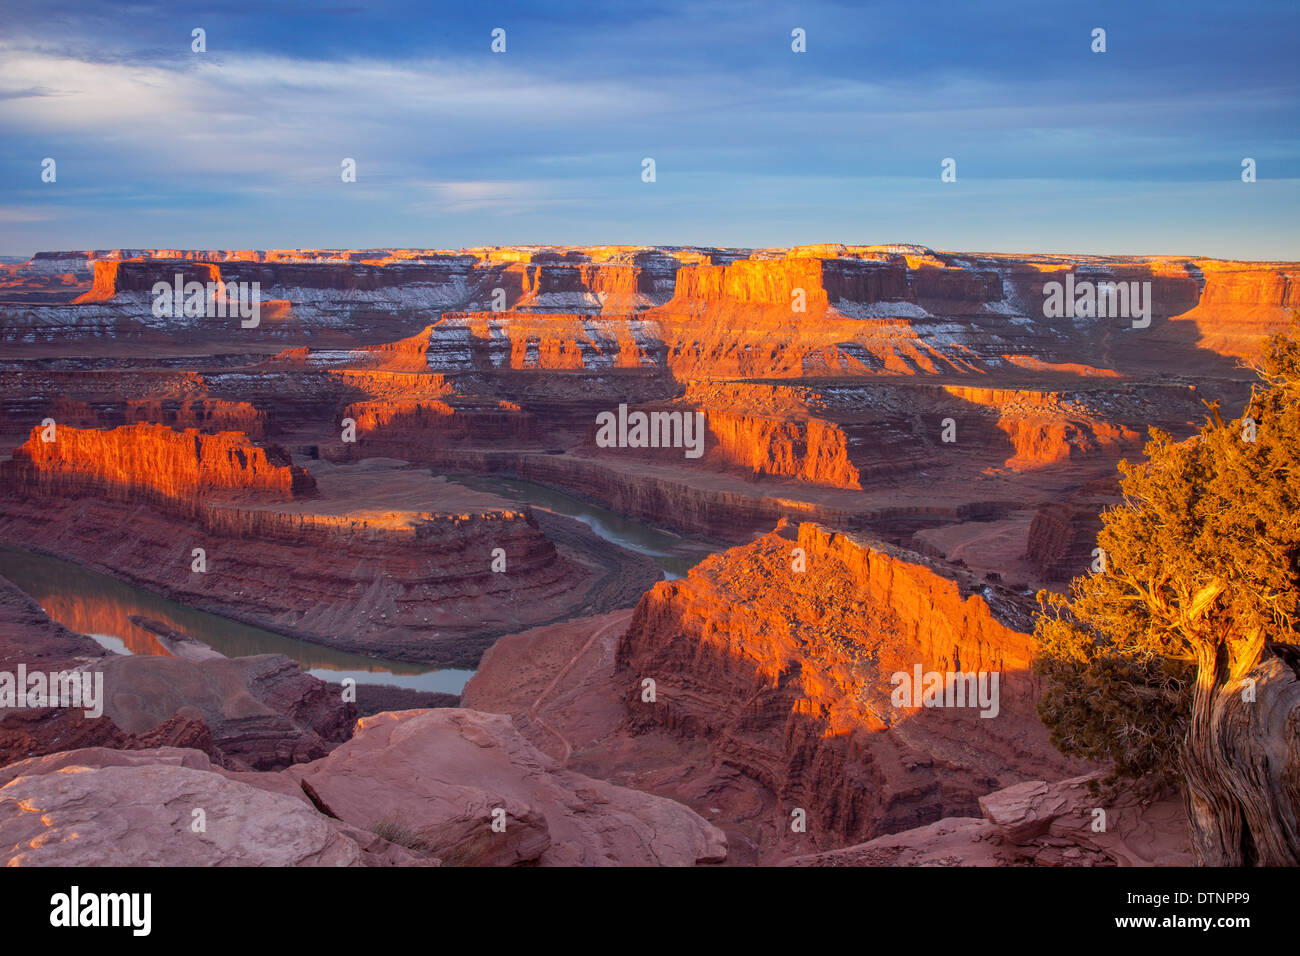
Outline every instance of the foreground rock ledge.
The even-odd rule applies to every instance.
[[[0,769],[0,861],[7,865],[335,865],[689,865],[724,861],[727,850],[724,834],[680,803],[599,781],[565,769],[526,742],[508,717],[463,710],[436,709],[384,713],[359,720],[355,737],[324,758],[272,773],[230,771],[212,764],[203,752],[178,747],[134,752],[91,748],[28,759]],[[204,831],[194,831],[195,810],[203,810]],[[490,827],[497,810],[506,825],[502,833]]]
[[[199,751],[176,749],[123,752],[92,748],[67,755],[77,762],[57,767],[59,755],[25,761],[4,771],[29,770],[0,787],[0,845],[7,866],[344,866],[428,863],[417,855],[320,814],[305,801],[233,779],[214,770]],[[202,812],[203,829],[195,830],[196,811]]]
[[[449,864],[632,865],[682,866],[723,861],[727,844],[722,832],[676,801],[613,785],[565,769],[524,740],[509,717],[466,710],[440,709],[386,713],[359,720],[356,735],[323,759],[286,769],[284,775],[302,781],[322,806],[346,822],[365,829],[383,824],[415,831],[424,850]],[[505,833],[494,833],[489,826],[495,810],[505,811]]]
[[[1102,775],[1098,772],[1057,782],[1029,781],[982,796],[979,801],[982,817],[948,817],[924,826],[886,835],[845,849],[791,857],[783,865],[849,867],[874,866],[1189,866],[1193,864],[1186,813],[1179,798],[1172,794],[1148,803],[1132,791],[1119,791],[1107,797],[1090,795],[1088,784]]]

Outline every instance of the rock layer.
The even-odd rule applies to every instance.
[[[623,685],[632,728],[664,728],[677,735],[708,740],[717,760],[738,768],[776,794],[786,813],[806,811],[808,837],[816,846],[833,847],[974,809],[979,795],[1033,773],[1066,769],[1033,712],[1038,685],[1029,671],[1032,647],[1025,610],[1008,592],[938,574],[917,556],[804,523],[795,535],[788,527],[701,563],[686,579],[659,584],[644,597],[618,649],[616,681]],[[939,708],[897,707],[891,701],[893,674],[912,675],[919,664],[921,671],[996,673],[1000,681],[996,716],[984,719],[974,707]],[[644,699],[646,678],[655,681],[655,701]]]
[[[43,426],[34,427],[28,441],[14,451],[13,460],[4,466],[4,476],[25,490],[42,495],[73,496],[90,491],[128,500],[157,500],[184,513],[197,513],[207,497],[253,495],[265,500],[286,500],[310,495],[315,489],[314,479],[302,468],[291,464],[287,454],[275,445],[265,448],[253,444],[240,432],[201,433],[196,429],[177,431],[160,424],[138,424],[101,432],[56,425],[49,436]]]

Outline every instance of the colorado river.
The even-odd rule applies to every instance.
[[[315,677],[336,683],[347,677],[365,683],[458,694],[474,671],[465,669],[432,669],[422,665],[384,661],[323,647],[188,607],[73,563],[0,544],[0,574],[36,601],[51,619],[78,633],[85,634],[116,653],[166,655],[154,635],[130,619],[133,615],[152,619],[200,641],[228,657],[275,653],[287,655]]]
[[[151,632],[132,620],[132,616],[152,619],[204,643],[227,657],[275,653],[287,655],[313,676],[336,683],[348,677],[364,683],[458,694],[474,671],[466,669],[434,669],[419,665],[385,661],[331,649],[189,607],[71,562],[0,544],[0,574],[35,600],[52,619],[118,653],[165,655],[166,651]],[[667,579],[680,578],[708,552],[705,547],[549,487],[516,479],[457,475],[448,478],[466,486],[561,514],[583,522],[602,538],[651,558],[662,568]]]
[[[510,500],[528,504],[576,519],[589,527],[599,536],[629,550],[648,556],[664,570],[666,579],[681,578],[710,551],[704,546],[636,521],[592,503],[546,486],[518,479],[481,476],[447,475],[448,479],[476,490],[491,493]]]

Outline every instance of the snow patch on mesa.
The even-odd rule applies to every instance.
[[[891,318],[906,318],[923,319],[936,317],[917,304],[905,301],[863,303],[840,299],[833,306],[834,310],[849,318],[858,319]]]
[[[985,302],[982,307],[985,313],[1011,317],[1026,317],[1028,313],[1027,309],[1007,277],[1007,271],[1004,266],[997,270],[1001,276],[1003,296],[1001,300],[994,302]],[[1012,319],[1017,325],[1032,324],[1032,322],[1019,322]]]
[[[361,357],[363,353],[352,350],[321,350],[310,352],[308,356],[308,364],[321,367],[333,367],[350,363]]]

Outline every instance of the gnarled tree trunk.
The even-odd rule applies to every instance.
[[[1300,680],[1289,657],[1271,653],[1237,680],[1231,677],[1222,648],[1205,648],[1198,656],[1197,686],[1183,753],[1187,803],[1193,847],[1201,866],[1300,866]]]

